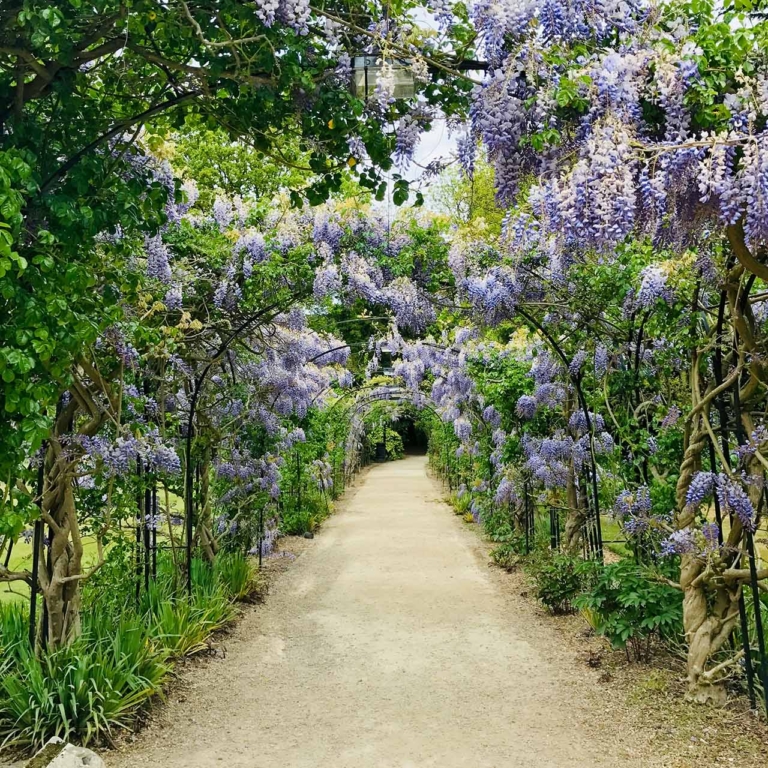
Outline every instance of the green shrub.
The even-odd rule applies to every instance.
[[[127,537],[117,536],[111,547],[107,549],[104,563],[91,577],[83,583],[82,594],[83,605],[86,611],[93,607],[102,615],[108,615],[117,618],[123,615],[127,606],[135,605],[135,559],[134,544]],[[158,568],[167,560],[170,566],[170,559],[163,551],[158,554]]]
[[[318,515],[308,504],[298,509],[294,508],[285,510],[281,521],[280,528],[281,532],[287,535],[300,536],[306,533],[315,531],[318,525]]]
[[[283,534],[300,536],[308,532],[314,532],[328,516],[329,512],[327,501],[317,489],[305,489],[299,506],[295,497],[287,500],[282,512],[279,528]]]
[[[580,594],[594,580],[597,567],[594,562],[562,553],[553,553],[545,549],[541,554],[532,561],[529,572],[533,581],[536,597],[553,613],[567,613],[574,610],[574,601]]]
[[[140,707],[153,695],[159,693],[170,671],[163,651],[147,640],[145,632],[138,621],[125,618],[118,623],[90,617],[85,625],[82,637],[69,646],[34,656],[26,639],[3,646],[4,657],[0,667],[0,744],[37,748],[54,735],[86,744],[95,741],[110,740],[116,730],[129,727]],[[2,641],[18,632],[14,626],[18,617],[2,612]]]
[[[208,647],[207,641],[211,634],[226,625],[233,617],[232,607],[224,595],[217,597],[207,596],[203,599],[194,599],[190,602],[187,598],[165,600],[156,605],[149,617],[148,635],[157,643],[167,650],[170,656],[178,658],[198,653]]]
[[[28,641],[28,605],[13,603],[0,606],[0,744],[36,748],[53,736],[83,743],[111,740],[116,730],[131,727],[140,708],[154,695],[159,693],[171,670],[170,660],[206,649],[210,634],[226,625],[236,615],[232,601],[253,592],[255,574],[251,565],[243,555],[222,554],[213,566],[201,560],[193,561],[193,598],[177,593],[178,584],[173,565],[167,557],[158,558],[158,576],[136,606],[133,579],[123,579],[129,586],[117,590],[123,599],[121,607],[108,593],[113,580],[110,573],[87,593],[82,636],[68,647],[33,654]],[[101,611],[102,598],[107,610]]]
[[[28,644],[28,637],[29,617],[28,608],[26,603],[0,603],[0,660],[7,658],[19,644]]]
[[[472,495],[467,491],[460,492],[454,491],[450,497],[450,503],[456,514],[463,515],[468,513],[472,502]]]
[[[235,610],[227,593],[209,564],[198,561],[192,563],[194,588],[191,599],[184,595],[173,595],[162,582],[152,584],[142,600],[142,620],[149,637],[166,650],[171,657],[178,658],[200,652],[208,647],[207,640],[210,635],[230,622],[235,617]]]
[[[491,504],[482,519],[485,531],[489,538],[495,542],[510,542],[519,538],[519,534],[514,530],[513,523],[510,512],[507,506],[499,506],[495,504]]]
[[[404,454],[404,447],[402,437],[391,425],[387,425],[386,430],[386,451],[388,460],[395,460],[403,458]],[[377,444],[385,442],[384,431],[382,424],[374,424],[367,433],[366,436],[368,443],[374,451]]]
[[[659,578],[658,574],[626,559],[601,569],[591,587],[576,600],[577,607],[588,613],[597,632],[606,637],[614,648],[625,648],[628,656],[640,660],[647,659],[651,651],[653,637],[670,638],[683,634],[682,615],[682,593]]]
[[[252,563],[248,558],[238,553],[219,553],[214,564],[214,573],[225,592],[231,599],[239,601],[247,600],[261,593],[262,587],[257,572]]]
[[[520,562],[524,551],[524,537],[515,534],[514,537],[494,548],[490,553],[490,557],[494,564],[502,568],[510,570],[514,569]]]
[[[198,600],[206,597],[223,596],[221,583],[216,574],[214,565],[208,561],[200,558],[195,558],[192,562],[192,571],[193,597]],[[172,591],[167,591],[167,598],[173,598],[178,596]]]

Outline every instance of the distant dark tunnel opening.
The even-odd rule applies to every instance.
[[[400,419],[392,425],[402,437],[404,450],[407,455],[423,455],[427,453],[428,441],[427,435],[423,429],[411,419]]]

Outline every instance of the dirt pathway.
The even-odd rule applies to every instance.
[[[106,757],[109,767],[201,768],[205,766],[316,768],[529,768],[592,768],[645,765],[615,731],[595,697],[589,697],[569,675],[567,656],[560,654],[552,637],[540,638],[514,606],[522,601],[504,593],[495,572],[487,567],[477,538],[439,499],[442,491],[426,474],[423,457],[414,457],[374,468],[346,500],[345,509],[331,519],[309,549],[277,581],[265,605],[249,612],[228,642],[227,658],[212,661],[190,673],[184,700],[171,701],[158,721],[123,752]]]

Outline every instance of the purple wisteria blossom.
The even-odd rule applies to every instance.
[[[146,238],[145,242],[146,262],[146,271],[148,276],[167,284],[172,280],[172,274],[169,259],[169,252],[160,235]]]

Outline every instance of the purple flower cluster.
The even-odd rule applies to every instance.
[[[143,460],[147,468],[164,474],[177,475],[181,472],[181,461],[174,448],[166,444],[155,427],[139,438],[132,435],[118,436],[114,441],[101,436],[90,437],[82,436],[79,441],[84,453],[94,461],[101,463],[106,474],[111,476],[127,474],[132,471],[132,464],[139,458]]]
[[[471,422],[465,416],[461,416],[453,421],[454,431],[458,439],[464,442],[468,441],[473,431]]]
[[[395,127],[396,140],[394,157],[396,165],[402,169],[407,169],[413,159],[414,153],[422,133],[423,129],[419,121],[414,118],[412,114],[405,114],[397,123]]]
[[[664,556],[694,554],[700,550],[697,541],[696,532],[691,528],[685,528],[674,532],[662,542],[660,555]]]
[[[518,502],[519,498],[517,491],[513,482],[508,477],[503,477],[496,489],[494,496],[495,503],[499,505],[504,504],[515,504]]]
[[[235,214],[232,201],[219,195],[214,202],[212,212],[214,220],[222,231],[228,228],[234,219]]]
[[[528,395],[523,395],[518,400],[516,404],[516,412],[519,417],[524,420],[529,420],[534,418],[536,414],[538,406],[537,400],[534,396]]]
[[[686,505],[698,508],[705,499],[712,494],[715,487],[716,478],[713,472],[699,471],[692,478],[686,494]]]
[[[341,277],[338,269],[332,261],[326,260],[321,267],[315,271],[313,291],[314,295],[317,300],[321,300],[332,296],[340,292],[342,285]]]
[[[570,362],[568,366],[569,372],[573,377],[577,377],[580,373],[584,364],[588,358],[588,354],[586,350],[579,350]]]
[[[320,212],[315,218],[313,233],[313,242],[317,248],[324,244],[330,248],[330,253],[335,253],[339,251],[344,233],[344,231],[337,217],[332,216],[325,212]]]
[[[578,472],[584,457],[579,451],[576,451],[574,441],[569,437],[557,434],[550,438],[534,438],[527,435],[523,435],[522,446],[526,457],[525,468],[529,470],[534,478],[546,488],[564,487],[568,481],[570,464],[573,460]]]
[[[483,421],[490,426],[494,428],[500,427],[501,423],[501,415],[493,405],[487,405],[482,412]]]
[[[608,370],[609,360],[609,355],[606,346],[602,344],[598,344],[595,349],[594,358],[594,369],[595,375],[598,379],[602,379]]]
[[[463,288],[474,310],[490,325],[497,325],[504,320],[513,316],[521,290],[515,272],[506,266],[496,266],[486,271],[480,276],[470,277],[464,280]]]
[[[173,283],[169,288],[164,296],[163,303],[169,311],[177,311],[181,309],[183,305],[183,295],[181,283]]]
[[[662,420],[660,425],[662,429],[666,429],[670,428],[676,424],[681,414],[681,410],[676,405],[672,405],[665,416]]]
[[[149,277],[160,281],[166,284],[170,283],[172,275],[169,259],[169,252],[160,235],[156,235],[152,237],[147,237],[145,241],[146,263],[146,272]]]
[[[589,429],[588,425],[587,416],[584,411],[580,409],[574,412],[569,419],[569,427],[579,436],[587,433]],[[605,429],[605,424],[602,416],[589,411],[589,422],[596,433],[602,433]]]
[[[661,268],[652,265],[644,268],[640,274],[641,283],[636,298],[636,303],[639,308],[648,308],[652,306],[660,299],[668,303],[671,303],[673,296],[671,289],[667,286],[667,275]]]
[[[381,297],[392,310],[394,314],[399,328],[416,333],[424,331],[429,324],[435,320],[436,312],[426,293],[412,282],[409,278],[403,276],[395,279],[381,292]]]
[[[721,473],[717,479],[717,493],[722,511],[727,514],[733,514],[738,518],[746,530],[754,532],[756,525],[756,514],[752,503],[740,482],[728,478]]]
[[[647,486],[641,486],[633,492],[628,490],[622,491],[618,496],[614,504],[613,511],[616,518],[622,522],[626,522],[633,518],[642,518],[646,519],[650,516],[652,509],[652,505],[650,497],[650,492]]]
[[[328,460],[327,454],[323,459],[317,459],[312,462],[311,466],[311,470],[317,486],[321,490],[329,490],[333,485],[333,466]]]

